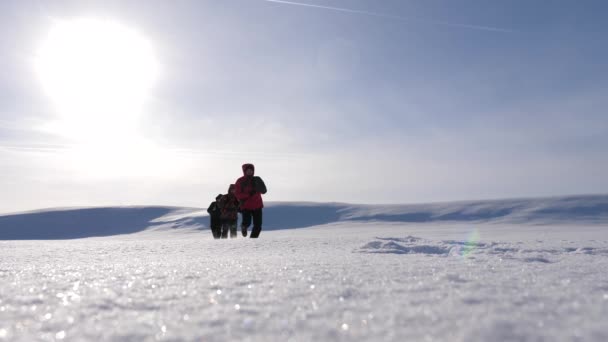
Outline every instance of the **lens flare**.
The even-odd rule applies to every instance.
[[[480,236],[479,232],[477,228],[474,228],[469,234],[469,235],[460,252],[460,255],[463,257],[469,256],[478,245],[479,240]]]

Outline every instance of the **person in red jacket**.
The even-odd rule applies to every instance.
[[[248,228],[251,224],[253,218],[253,227],[250,238],[258,238],[259,235],[262,229],[262,208],[264,207],[261,195],[266,193],[266,186],[260,177],[254,176],[255,168],[253,164],[246,164],[242,165],[244,176],[240,177],[236,182],[236,190],[235,194],[240,204],[240,208],[242,215],[242,221],[241,228],[242,234],[245,238],[248,232]]]

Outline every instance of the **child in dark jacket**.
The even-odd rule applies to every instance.
[[[221,210],[218,203],[222,196],[222,194],[218,194],[216,197],[216,201],[211,202],[207,210],[209,214],[210,218],[210,225],[212,233],[214,239],[219,239],[221,236],[221,224],[222,226],[221,217]]]
[[[221,212],[221,238],[228,238],[228,231],[230,231],[230,238],[236,238],[237,234],[237,224],[238,216],[239,202],[235,195],[235,184],[230,184],[227,194],[222,196],[219,201],[219,205]]]

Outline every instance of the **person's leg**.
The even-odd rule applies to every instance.
[[[243,210],[242,213],[242,220],[241,229],[243,237],[247,237],[247,230],[248,228],[251,224],[252,216],[252,212],[248,210]]]
[[[258,238],[260,233],[262,229],[262,208],[261,208],[252,212],[253,218],[253,227],[251,235],[251,238]]]
[[[230,237],[232,238],[236,238],[237,236],[237,221],[235,220],[230,222]]]
[[[220,220],[217,218],[212,218],[210,224],[211,231],[214,239],[216,239],[220,238],[221,224]]]
[[[217,223],[213,223],[215,224],[211,228],[214,239],[219,239],[221,236],[221,224]]]
[[[229,227],[228,222],[224,221],[222,223],[221,233],[221,237],[222,239],[226,239],[228,237],[228,233]]]
[[[210,229],[214,238],[216,237],[216,232],[215,227],[216,229],[216,223],[214,219],[212,218],[210,218]]]

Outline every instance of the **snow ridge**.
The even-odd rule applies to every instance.
[[[385,222],[408,223],[458,222],[549,225],[556,224],[608,224],[608,195],[588,195],[550,198],[494,200],[402,205],[365,205],[359,204],[276,202],[267,204],[264,214],[264,230],[273,230],[302,228],[344,222]],[[153,230],[191,229],[200,230],[209,227],[207,214],[202,208],[190,208],[151,206],[133,206],[131,207],[77,208],[45,210],[7,215],[0,215],[0,240],[55,239],[68,239],[136,233]]]

